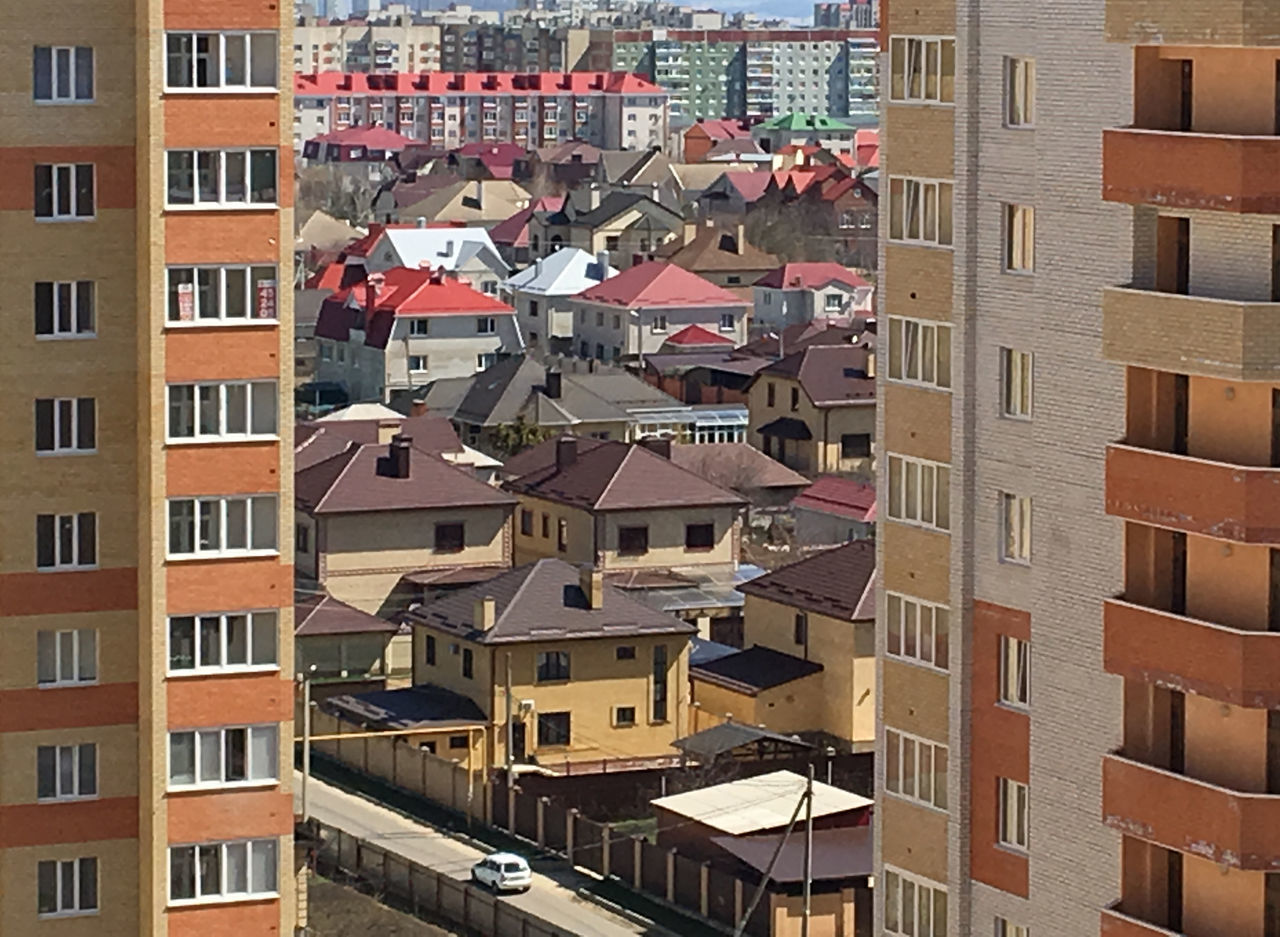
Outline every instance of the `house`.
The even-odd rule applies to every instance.
[[[586,189],[571,193],[559,211],[535,212],[530,227],[531,250],[534,255],[544,256],[563,247],[579,248],[595,256],[607,251],[612,265],[621,269],[632,265],[639,258],[650,257],[665,241],[680,237],[683,229],[683,219],[681,215],[650,197],[648,192],[604,192],[598,184],[592,184]]]
[[[787,263],[770,271],[755,281],[753,325],[776,329],[821,318],[848,318],[856,314],[872,315],[874,287],[862,277],[837,263],[828,262]]]
[[[699,119],[684,131],[682,139],[683,160],[689,163],[703,162],[714,146],[722,141],[740,139],[751,140],[751,125],[747,122],[736,118],[714,119]]]
[[[491,238],[504,260],[513,267],[526,265],[534,259],[531,243],[530,231],[533,215],[538,211],[553,212],[563,207],[564,196],[545,196],[534,201],[529,207],[522,209],[493,227],[489,232]]]
[[[641,150],[605,151],[600,155],[595,180],[605,192],[643,193],[671,209],[678,209],[683,203],[683,190],[673,170],[672,161],[657,145]]]
[[[753,138],[740,139],[722,140],[715,143],[705,156],[705,162],[709,164],[724,164],[729,163],[751,167],[768,167],[773,159]]]
[[[342,693],[357,693],[386,689],[389,680],[395,682],[410,677],[412,658],[411,632],[394,647],[401,626],[319,592],[295,601],[294,641],[295,665],[298,672],[312,675],[312,696],[318,700]]]
[[[753,508],[780,508],[789,504],[810,485],[807,479],[746,443],[728,442],[724,443],[686,444],[672,445],[670,457],[673,463],[720,487],[740,494]]]
[[[523,347],[513,307],[479,291],[455,275],[442,270],[397,268],[371,274],[367,281],[337,291],[324,302],[315,329],[318,347],[316,380],[343,382],[355,400],[387,400],[393,389],[417,387],[437,378],[463,377],[484,369],[495,361],[499,352],[514,352]]]
[[[651,353],[659,352],[669,335],[693,324],[725,336],[740,344],[746,340],[748,304],[737,296],[699,276],[669,262],[649,261],[633,267],[577,294],[572,300],[577,314],[574,335],[580,356],[599,359],[635,361]]]
[[[876,494],[874,485],[836,476],[822,476],[815,479],[808,489],[797,495],[792,504],[796,541],[801,547],[830,546],[856,540],[866,540],[874,535]]]
[[[762,247],[798,261],[834,260],[845,265],[868,269],[875,268],[878,194],[872,175],[855,175],[839,161],[772,173],[764,193],[756,202],[750,219],[749,232]]]
[[[399,209],[399,217],[403,219],[425,218],[437,223],[458,223],[464,225],[490,228],[532,203],[531,196],[524,188],[509,179],[465,179],[439,188],[422,198]]]
[[[696,202],[703,192],[723,175],[724,171],[741,170],[748,170],[752,168],[748,163],[736,161],[732,154],[727,154],[716,162],[696,163],[671,163],[670,170],[679,188],[682,206]],[[741,142],[754,146],[750,140]]]
[[[816,144],[832,152],[851,151],[858,131],[855,126],[837,117],[807,113],[794,112],[779,115],[768,119],[752,128],[752,135],[765,150],[775,152],[790,144]]]
[[[302,158],[310,163],[359,162],[381,163],[392,159],[415,141],[394,131],[378,126],[358,125],[319,135],[305,142],[302,153]]]
[[[714,566],[729,570],[737,568],[741,509],[746,503],[740,495],[714,484],[681,467],[662,454],[671,444],[652,446],[562,436],[538,449],[535,456],[543,461],[552,450],[554,460],[506,482],[504,487],[520,499],[514,544],[517,563],[549,555],[575,563],[589,563],[606,572]]]
[[[642,376],[646,381],[688,404],[724,404],[745,403],[747,399],[746,388],[755,372],[769,365],[769,358],[734,352],[732,341],[727,341],[714,351],[709,343],[691,348],[666,342],[657,353],[644,356]],[[700,326],[689,326],[681,332],[696,329],[711,334]]]
[[[511,277],[503,284],[504,292],[516,310],[518,322],[527,348],[560,354],[572,353],[574,309],[570,298],[618,273],[617,269],[609,265],[607,255],[594,256],[579,248],[564,248],[544,257],[537,257],[530,266]]]
[[[408,436],[396,434],[389,443],[348,443],[330,457],[311,462],[295,472],[296,569],[299,577],[359,610],[384,616],[401,609],[420,594],[413,576],[445,570],[508,568],[511,564],[511,521],[516,500],[508,494],[475,478],[471,473],[414,444]]]
[[[686,223],[684,230],[684,243],[678,246],[671,242],[658,251],[660,257],[717,285],[725,287],[749,287],[781,262],[781,258],[761,250],[749,242],[745,233],[745,224],[740,221],[733,227],[722,227],[708,217],[700,223],[694,222]]]
[[[764,194],[772,178],[769,172],[732,170],[725,172],[702,191],[697,200],[697,212],[703,216],[725,216],[740,217],[746,214]]]
[[[514,168],[514,178],[526,185],[531,191],[562,194],[596,178],[597,168],[603,151],[598,147],[582,141],[573,140],[558,145],[538,148],[517,159]]]
[[[875,332],[871,324],[864,322],[861,327],[838,319],[819,318],[809,322],[801,322],[778,329],[752,329],[754,337],[746,344],[737,349],[738,353],[766,359],[766,363],[815,345],[845,345],[854,344],[866,337],[869,341]]]
[[[510,270],[487,231],[483,227],[447,226],[428,226],[425,221],[411,225],[372,225],[368,235],[348,247],[341,259],[343,264],[359,270],[358,279],[362,280],[367,273],[385,271],[396,267],[440,269],[465,277],[485,294],[495,295],[502,280],[509,276]]]
[[[576,567],[560,559],[544,558],[511,570],[484,583],[446,595],[405,615],[414,632],[413,681],[416,690],[442,691],[469,700],[482,714],[487,733],[484,748],[490,769],[507,764],[509,739],[511,762],[533,761],[551,771],[573,763],[578,774],[594,762],[603,771],[611,761],[640,762],[672,758],[672,743],[685,733],[688,712],[687,663],[692,626],[640,603],[620,589],[605,582],[599,570]]]
[[[466,180],[512,180],[515,162],[525,156],[525,148],[510,142],[469,142],[448,153],[444,163],[449,169]]]
[[[874,465],[875,398],[874,353],[867,343],[856,345],[812,345],[758,370],[747,387],[750,418],[749,442],[786,465],[804,474],[852,474],[870,478]]]

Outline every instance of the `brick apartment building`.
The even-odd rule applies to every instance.
[[[213,4],[184,0],[104,0],[90,4],[55,1],[10,7],[0,44],[0,179],[0,278],[9,311],[2,369],[14,394],[0,421],[6,495],[0,501],[0,630],[0,933],[33,935],[292,934],[295,920],[292,785],[292,476],[282,378],[292,366],[291,265],[292,219],[289,8],[260,0]]]
[[[882,459],[877,533],[880,567],[877,933],[1043,935],[1272,935],[1280,912],[1280,757],[1274,660],[1280,601],[1274,480],[1280,444],[1277,371],[1277,77],[1280,6],[1236,0],[1209,5],[1172,0],[1090,0],[1027,6],[1008,0],[931,0],[886,8],[885,199],[879,290],[888,365],[880,369]]]

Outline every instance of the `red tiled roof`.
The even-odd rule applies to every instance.
[[[512,307],[471,287],[468,283],[447,274],[442,276],[433,270],[398,267],[382,272],[383,281],[370,304],[370,283],[356,284],[336,293],[330,300],[345,304],[353,295],[367,314],[386,311],[398,315],[422,315],[468,313],[514,314]]]
[[[294,93],[301,96],[324,96],[393,95],[397,96],[531,94],[587,95],[593,93],[623,93],[667,96],[666,91],[638,75],[622,72],[523,73],[441,72],[360,73],[323,72],[294,76]]]
[[[876,501],[876,493],[874,485],[862,483],[849,479],[832,476],[822,476],[813,481],[809,488],[795,498],[792,503],[793,507],[810,509],[868,523]]]
[[[753,203],[763,195],[769,184],[772,174],[765,172],[741,171],[743,172],[726,172],[725,176],[747,203]]]
[[[490,229],[490,236],[495,244],[504,244],[513,247],[527,247],[529,243],[529,223],[535,211],[549,211],[553,212],[561,210],[565,199],[561,196],[545,196],[536,200],[529,208],[523,209]]]
[[[346,264],[339,262],[333,262],[324,266],[305,281],[304,289],[324,289],[335,291],[342,288],[342,282],[346,269]]]
[[[778,289],[820,289],[832,283],[839,283],[853,288],[870,286],[865,279],[852,271],[834,262],[807,262],[785,264],[770,272],[756,282],[756,286]]]
[[[630,308],[645,307],[672,308],[710,306],[742,305],[742,300],[726,290],[674,264],[658,261],[651,261],[637,265],[578,294],[575,299]]]
[[[687,130],[686,134],[699,130],[704,131],[708,137],[714,140],[723,140],[747,137],[751,136],[750,128],[743,126],[743,121],[735,118],[700,120]]]
[[[413,139],[383,127],[370,125],[358,125],[317,136],[310,141],[347,146],[362,146],[373,149],[386,150],[399,150],[415,142]]]
[[[712,332],[701,325],[693,324],[678,331],[667,338],[663,344],[679,346],[734,345],[733,339]]]

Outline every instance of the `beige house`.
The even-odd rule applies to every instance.
[[[648,259],[668,240],[681,238],[684,224],[682,216],[655,200],[653,190],[604,192],[599,184],[595,183],[569,196],[558,211],[534,212],[530,225],[530,239],[532,252],[538,256],[545,256],[563,247],[576,247],[598,258],[603,252],[608,254],[610,264],[619,269],[630,267],[637,257]]]
[[[331,695],[384,689],[389,680],[407,679],[411,671],[411,644],[406,641],[395,641],[399,628],[396,624],[355,608],[328,595],[314,593],[296,601],[294,641],[297,672],[313,675],[313,698],[323,699]]]
[[[407,221],[422,218],[437,224],[447,222],[489,228],[530,206],[531,197],[528,191],[512,180],[464,180],[437,189],[420,200],[399,208],[399,217]]]
[[[813,345],[787,356],[755,373],[747,386],[749,417],[748,441],[787,466],[811,477],[820,474],[844,474],[870,478],[874,469],[876,396],[874,374],[874,352],[867,343],[856,345]]]

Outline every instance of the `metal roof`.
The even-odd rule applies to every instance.
[[[656,799],[650,804],[723,832],[737,836],[785,827],[806,787],[806,778],[794,772],[783,770]],[[812,813],[815,818],[842,813],[871,806],[871,799],[815,780]]]

